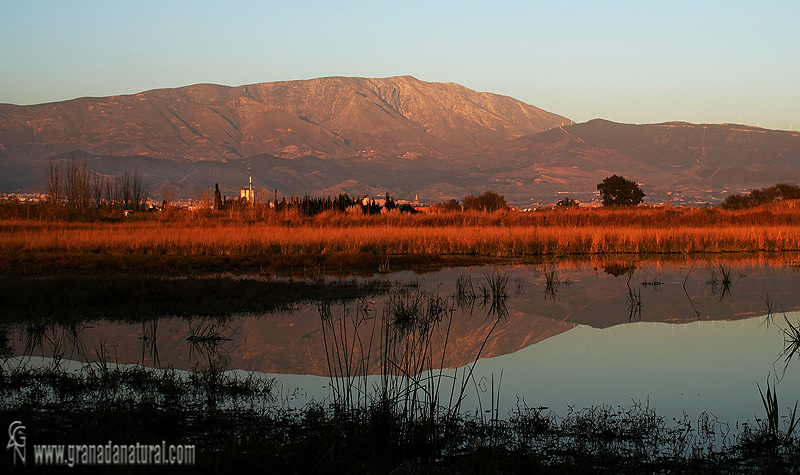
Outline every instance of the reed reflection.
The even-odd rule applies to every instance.
[[[424,289],[419,282],[403,286],[388,296],[381,311],[362,300],[351,306],[344,306],[339,314],[334,314],[330,305],[319,305],[318,310],[321,323],[332,398],[338,407],[353,409],[361,408],[381,411],[384,416],[396,417],[401,414],[413,425],[421,419],[436,420],[447,415],[459,413],[469,387],[479,388],[484,384],[474,379],[474,368],[498,325],[508,315],[507,301],[510,297],[507,292],[508,275],[496,271],[484,275],[484,280],[475,285],[469,275],[459,276],[457,293],[443,295],[438,289]],[[454,342],[452,333],[454,318],[472,318],[475,308],[482,310],[485,315],[476,336],[482,339],[469,364],[451,370],[447,353],[451,345],[461,345],[465,342]]]
[[[87,362],[90,358],[83,340],[82,334],[86,327],[82,324],[71,324],[65,325],[36,323],[25,325],[23,332],[24,343],[22,356],[28,359],[39,355],[51,358],[54,367],[59,367],[63,360],[77,360]]]
[[[158,352],[158,318],[154,318],[147,321],[142,321],[142,332],[139,338],[142,343],[141,365],[148,365],[147,358],[149,355],[150,361],[150,365],[156,368],[162,366]]]
[[[732,269],[721,264],[719,264],[718,268],[711,268],[711,277],[707,280],[707,284],[711,286],[712,291],[712,295],[719,295],[719,301],[721,301],[727,297],[731,299],[731,291],[733,286],[738,280],[733,278],[733,271]],[[746,276],[743,274],[739,274],[739,279]]]
[[[543,269],[537,271],[545,280],[545,286],[543,293],[545,300],[555,300],[558,296],[559,291],[564,287],[568,287],[570,284],[569,278],[562,278],[559,273],[557,265],[550,263],[552,264],[545,265]]]

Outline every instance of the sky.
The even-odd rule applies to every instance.
[[[0,103],[25,105],[91,96],[109,96],[202,83],[233,85],[334,76],[380,77],[410,75],[425,81],[453,82],[480,91],[507,95],[581,123],[597,117],[624,123],[646,123],[679,120],[700,123],[736,123],[788,130],[800,129],[800,3],[796,1],[616,1],[537,1],[415,1],[283,0],[279,1],[61,0],[0,0]]]

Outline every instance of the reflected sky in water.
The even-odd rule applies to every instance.
[[[446,369],[468,366],[480,351],[482,358],[475,367],[475,382],[466,392],[474,408],[479,396],[484,408],[489,404],[492,377],[500,393],[500,414],[506,414],[520,398],[530,407],[546,406],[563,415],[568,409],[604,405],[629,407],[634,403],[651,406],[666,417],[681,417],[684,411],[694,420],[705,410],[726,422],[742,422],[764,416],[757,384],[764,388],[768,379],[776,384],[780,407],[784,410],[800,397],[800,364],[796,360],[784,368],[784,313],[790,322],[798,323],[800,304],[800,277],[792,266],[752,261],[712,263],[661,263],[622,261],[456,268],[421,274],[402,272],[388,275],[397,292],[439,299],[452,310],[452,325],[446,333],[450,340],[444,359]],[[157,317],[143,324],[88,322],[79,326],[80,348],[74,348],[71,333],[51,327],[32,352],[29,327],[18,326],[12,339],[17,354],[51,355],[55,347],[74,360],[95,361],[102,343],[106,346],[111,361],[188,369],[204,364],[210,352],[222,357],[226,369],[253,371],[273,375],[281,381],[285,396],[299,404],[311,397],[322,399],[329,396],[326,343],[330,346],[332,335],[323,330],[320,306],[311,302],[288,311],[234,316],[224,321]],[[381,352],[377,340],[368,337],[393,296],[373,295],[363,299],[333,304],[325,308],[333,322],[366,317],[357,330],[362,339],[378,345],[364,351],[372,356],[368,372],[375,373],[380,367],[374,357]],[[492,274],[508,278],[501,319],[488,315],[490,307],[480,296]],[[477,296],[470,306],[457,297],[467,275]],[[188,338],[201,334],[220,336],[209,348],[189,344]],[[771,308],[775,315],[770,321],[764,316]]]
[[[768,376],[773,383],[777,376],[781,378],[776,387],[782,409],[800,398],[800,367],[797,361],[784,370],[784,361],[781,357],[784,341],[782,334],[774,325],[766,327],[763,317],[737,321],[697,322],[684,324],[642,323],[626,324],[602,330],[581,326],[509,355],[481,360],[477,373],[483,376],[502,373],[501,401],[507,408],[516,403],[516,395],[523,395],[528,405],[549,407],[562,415],[570,404],[578,408],[601,404],[629,406],[635,401],[655,408],[660,415],[680,418],[685,410],[694,420],[705,410],[728,422],[751,420],[764,416],[757,385],[764,389]],[[791,313],[788,318],[797,320],[798,314]]]

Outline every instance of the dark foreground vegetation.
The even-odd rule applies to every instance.
[[[29,444],[95,444],[139,442],[143,444],[194,444],[197,450],[195,467],[114,467],[114,473],[171,472],[179,468],[196,473],[602,473],[624,474],[645,473],[796,473],[800,468],[800,441],[795,433],[766,421],[742,427],[738,434],[706,413],[696,420],[667,421],[650,408],[635,404],[628,408],[600,406],[558,416],[542,408],[528,407],[522,402],[506,419],[480,413],[417,413],[389,398],[375,397],[367,405],[352,407],[335,400],[313,403],[295,410],[284,406],[274,382],[253,377],[235,377],[208,368],[184,374],[173,371],[156,371],[137,366],[119,367],[97,363],[76,374],[54,366],[24,370],[3,369],[0,373],[0,422],[24,421]],[[62,472],[66,467],[34,466],[30,462],[24,472]]]

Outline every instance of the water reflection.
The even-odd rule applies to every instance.
[[[712,295],[719,295],[719,300],[722,301],[726,296],[730,298],[733,285],[738,281],[738,279],[734,280],[732,269],[726,268],[723,264],[719,264],[719,268],[711,268],[711,276],[707,282],[712,287]],[[739,279],[746,276],[743,274],[739,274]]]
[[[467,349],[478,350],[482,328],[474,317],[476,311],[503,318],[496,335],[487,344],[490,356],[507,354],[580,325],[602,328],[633,322],[683,322],[740,319],[800,308],[800,278],[788,268],[750,264],[736,268],[729,265],[669,265],[641,263],[630,263],[554,265],[448,269],[425,275],[424,280],[410,273],[392,274],[391,293],[360,296],[347,300],[294,305],[292,310],[217,317],[150,317],[134,323],[100,321],[76,323],[58,326],[52,323],[26,323],[11,330],[24,335],[24,345],[12,345],[16,354],[61,354],[68,350],[67,358],[91,359],[90,349],[106,338],[121,362],[190,369],[196,358],[207,362],[210,354],[224,349],[232,368],[300,374],[326,374],[323,331],[319,324],[321,312],[374,314],[386,311],[393,314],[398,326],[412,322],[423,306],[433,315],[458,311],[453,317],[453,336],[465,350],[450,361],[455,367],[468,363]],[[81,334],[90,342],[83,345]],[[516,291],[510,292],[510,281]]]
[[[314,375],[328,377],[334,397],[357,401],[368,393],[363,385],[368,375],[383,375],[382,387],[397,394],[435,394],[424,374],[454,370],[455,393],[463,393],[465,380],[479,389],[503,373],[502,392],[509,398],[524,397],[540,406],[571,399],[576,404],[602,404],[659,398],[666,393],[683,403],[709,406],[705,397],[688,398],[689,393],[707,394],[714,385],[725,387],[725,378],[750,378],[741,385],[752,386],[769,374],[782,375],[789,394],[800,394],[788,364],[797,357],[800,337],[795,311],[800,308],[800,277],[791,267],[764,264],[757,261],[729,263],[615,261],[445,269],[420,276],[407,271],[384,275],[380,292],[352,292],[370,280],[348,280],[348,298],[314,300],[305,289],[303,298],[276,310],[272,298],[252,298],[246,314],[170,317],[152,314],[132,322],[22,323],[6,329],[7,345],[17,355],[50,357],[56,366],[62,359],[130,363],[179,369],[202,369],[214,372],[239,369],[273,374]],[[728,371],[758,353],[758,370],[738,377]],[[267,288],[262,280],[231,292],[238,296]],[[168,304],[162,294],[157,299],[170,313],[189,304]],[[728,323],[741,320],[743,330],[733,335],[727,331]],[[205,280],[202,287],[224,296],[223,288]],[[685,389],[677,396],[661,381]],[[697,354],[697,346],[708,348],[710,353]],[[141,308],[155,309],[157,305],[145,302]],[[726,338],[745,340],[732,346]],[[104,299],[105,308],[119,310]],[[684,338],[673,339],[679,328]],[[704,335],[699,340],[685,331]],[[226,277],[229,286],[237,280]],[[745,391],[738,385],[730,391]]]
[[[632,272],[631,272],[626,283],[628,290],[628,296],[626,302],[629,311],[628,318],[629,323],[635,320],[641,321],[642,302],[641,295],[641,289],[637,288],[631,287],[630,283],[632,276]]]
[[[600,404],[627,407],[633,401],[656,408],[659,414],[679,419],[685,410],[694,419],[705,410],[724,421],[742,422],[764,416],[756,384],[781,373],[784,361],[778,358],[782,344],[782,335],[774,329],[767,330],[759,318],[738,321],[716,321],[673,324],[640,322],[600,330],[582,326],[509,355],[482,360],[476,371],[478,377],[504,372],[502,408],[514,407],[518,395],[529,403],[548,407],[562,415],[569,405],[579,408]],[[792,405],[800,393],[800,376],[795,365],[790,365],[777,387],[785,404]],[[798,314],[790,314],[789,319],[798,319]]]
[[[546,264],[543,269],[537,271],[545,280],[545,287],[542,293],[546,301],[547,300],[555,300],[557,297],[559,292],[562,287],[567,287],[571,284],[569,278],[562,278],[559,273],[557,267],[553,264]]]
[[[600,265],[605,273],[615,277],[618,277],[624,275],[632,275],[637,268],[637,264],[630,262],[621,262],[614,261],[610,262],[605,262]]]
[[[783,323],[775,323],[783,334],[784,340],[784,349],[780,356],[784,361],[783,371],[780,376],[785,375],[787,368],[796,355],[800,356],[800,321],[793,322],[783,311]],[[774,316],[771,308],[770,312],[765,319],[766,322],[773,321]]]
[[[161,365],[159,356],[157,339],[158,335],[158,317],[142,322],[142,332],[140,338],[142,351],[140,360],[141,364],[159,368]]]
[[[85,330],[86,326],[79,324],[60,325],[54,324],[46,325],[41,323],[24,325],[20,339],[22,343],[22,351],[18,353],[22,356],[29,359],[36,355],[42,355],[49,354],[52,358],[53,367],[60,367],[62,360],[73,360],[88,361],[89,356],[81,334]]]
[[[223,331],[229,330],[224,322],[216,320],[201,320],[201,321],[190,324],[190,335],[185,339],[189,344],[189,361],[194,355],[199,361],[195,363],[192,369],[204,371],[224,371],[230,361],[230,351],[223,347],[224,344],[234,340],[224,335]]]

